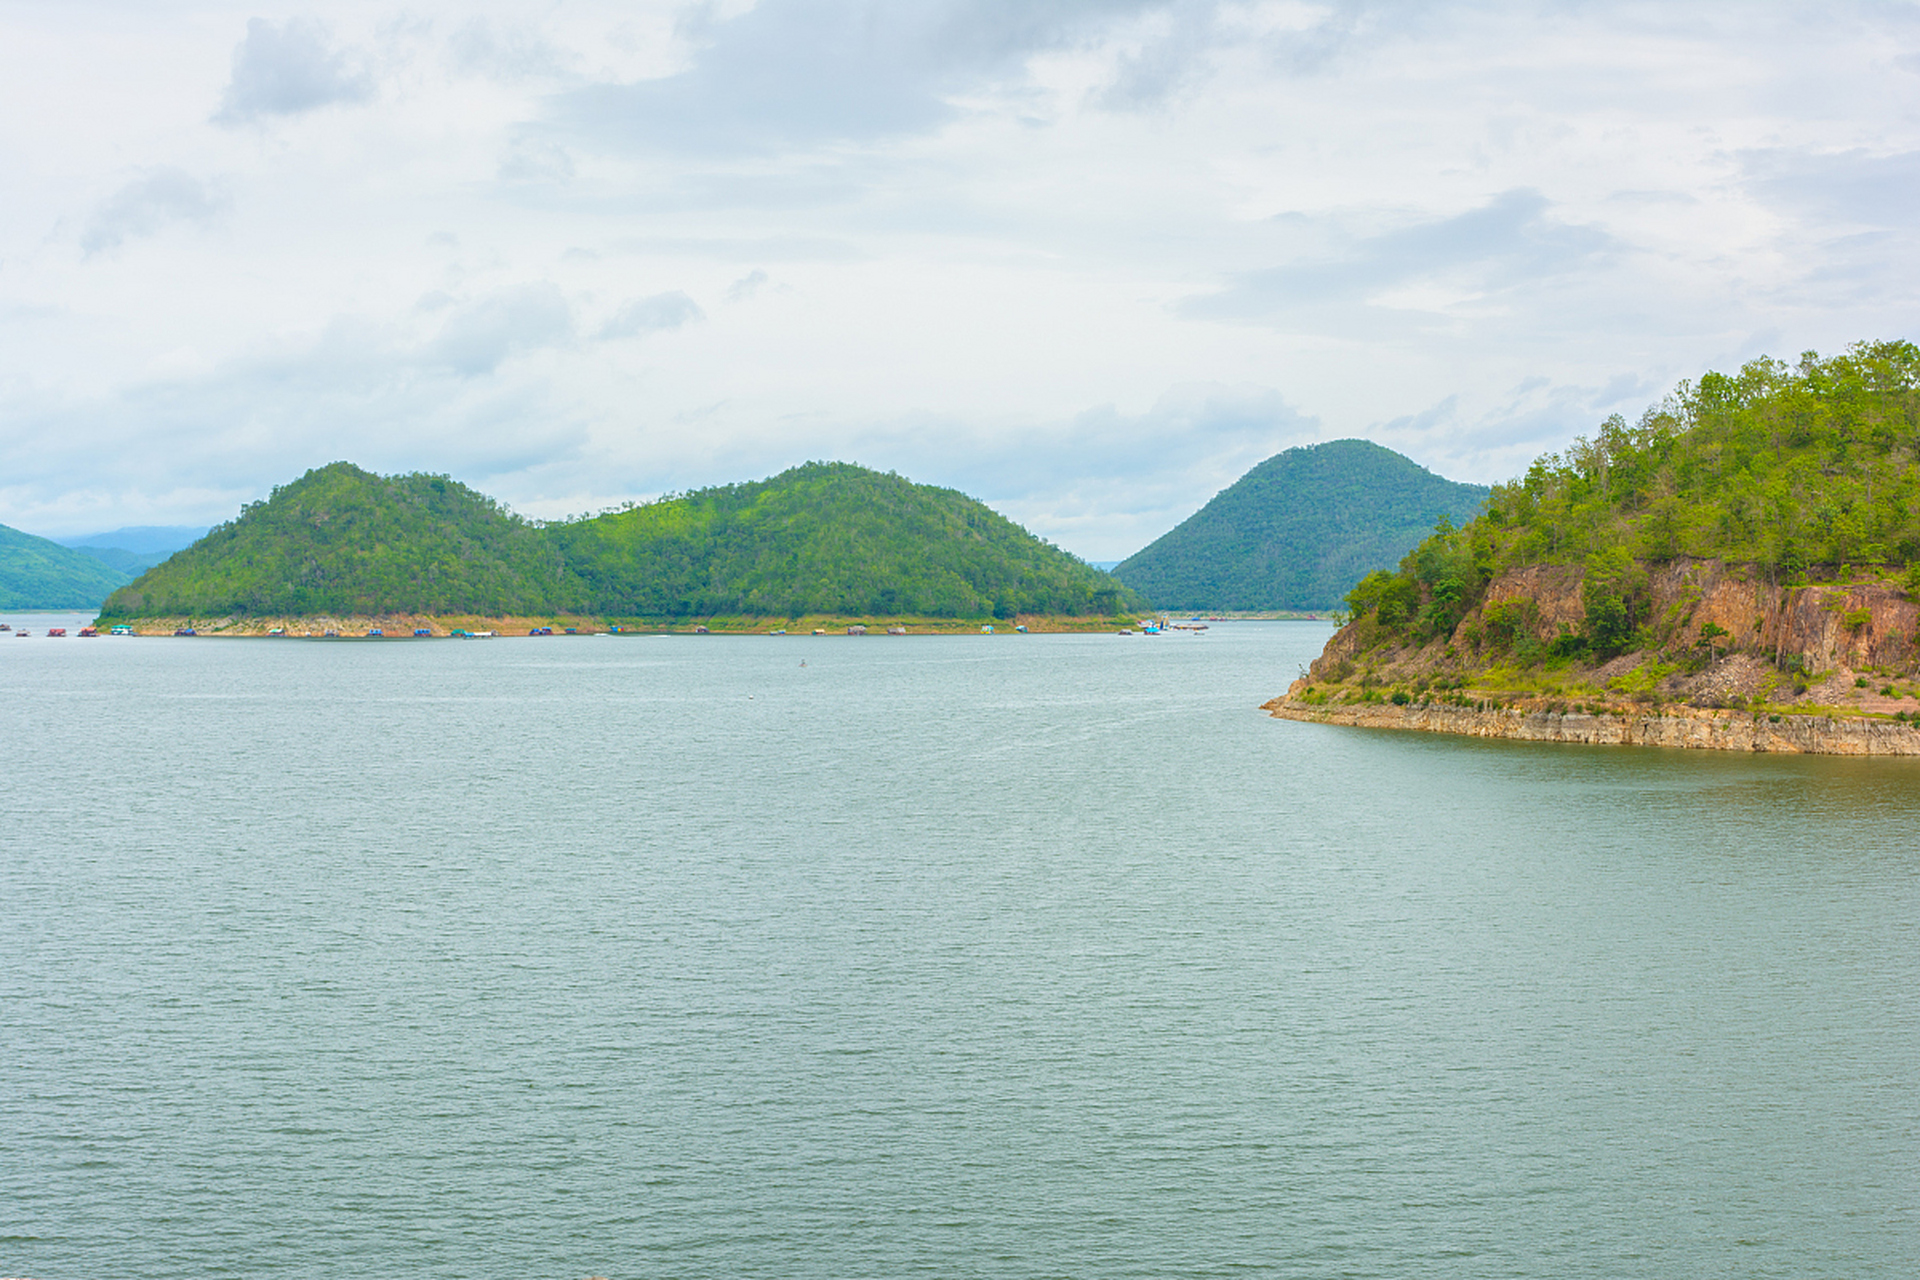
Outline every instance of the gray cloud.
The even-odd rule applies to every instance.
[[[151,235],[170,224],[181,222],[206,224],[227,206],[225,194],[180,169],[166,166],[131,182],[99,205],[87,221],[79,237],[82,250],[89,257],[121,245],[128,239]]]
[[[835,140],[865,140],[934,128],[954,115],[948,100],[954,93],[1016,70],[1026,56],[1083,38],[1107,20],[1166,6],[1167,0],[779,0],[765,0],[737,18],[704,26],[698,32],[707,42],[690,71],[634,84],[592,86],[563,96],[558,110],[562,122],[607,142],[707,153],[770,152]]]
[[[670,291],[635,300],[623,308],[599,330],[597,336],[603,339],[623,338],[676,329],[705,318],[703,310],[684,292]]]
[[[373,81],[365,71],[352,67],[346,54],[332,45],[327,30],[315,19],[297,17],[279,25],[262,18],[249,19],[247,35],[232,53],[232,77],[213,120],[224,125],[241,125],[267,116],[296,114],[336,103],[364,102],[373,95]]]
[[[559,289],[548,282],[504,290],[454,311],[421,353],[425,362],[470,377],[492,372],[510,357],[542,348],[564,345],[571,340],[574,330],[572,308]]]
[[[504,182],[523,183],[563,184],[574,178],[575,168],[572,156],[559,144],[536,138],[523,136],[513,139],[499,169],[499,176]]]
[[[1843,222],[1863,226],[1908,229],[1914,225],[1916,200],[1920,195],[1920,151],[1877,156],[1858,150],[1828,154],[1784,149],[1748,153],[1740,158],[1749,189],[1772,206],[1805,217]]]
[[[499,29],[485,17],[473,17],[452,33],[448,41],[448,52],[455,67],[463,71],[509,82],[538,77],[564,75],[572,59],[535,29],[517,26]]]
[[[1180,307],[1185,314],[1202,318],[1267,321],[1323,315],[1328,305],[1366,306],[1370,297],[1391,288],[1426,281],[1446,281],[1474,291],[1496,291],[1517,287],[1534,288],[1592,265],[1617,248],[1611,238],[1599,230],[1557,222],[1548,215],[1549,201],[1535,190],[1507,191],[1479,209],[1358,240],[1340,254],[1322,260],[1249,272],[1218,293],[1188,299]]]
[[[725,294],[727,302],[743,302],[755,296],[771,280],[765,269],[755,269],[732,283]]]

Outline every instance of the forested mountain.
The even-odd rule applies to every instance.
[[[1133,592],[963,494],[844,463],[814,462],[767,480],[712,488],[548,529],[572,570],[586,582],[598,612],[618,616],[679,617],[726,614],[790,617],[821,613],[1005,618],[1020,613],[1102,616],[1145,605]]]
[[[1920,588],[1920,347],[1897,341],[1857,344],[1839,357],[1804,355],[1796,366],[1763,357],[1730,376],[1712,372],[1680,387],[1631,426],[1617,414],[1565,452],[1537,459],[1524,478],[1494,488],[1484,514],[1461,529],[1436,531],[1405,558],[1397,571],[1371,574],[1348,598],[1358,621],[1370,623],[1369,643],[1422,643],[1449,634],[1481,601],[1494,577],[1534,564],[1579,566],[1584,623],[1554,642],[1563,653],[1612,653],[1641,644],[1655,620],[1647,616],[1646,567],[1685,557],[1713,558],[1746,566],[1774,588],[1859,573],[1901,576],[1909,592]],[[1511,641],[1517,616],[1504,604],[1492,609],[1479,637],[1498,646]]]
[[[1392,566],[1445,516],[1457,522],[1471,518],[1489,493],[1487,487],[1444,480],[1396,452],[1367,441],[1352,439],[1290,449],[1260,463],[1179,526],[1114,568],[1112,575],[1165,608],[1232,610],[1332,609],[1367,572]]]
[[[349,614],[396,612],[506,614],[564,611],[585,607],[586,593],[542,528],[514,516],[492,500],[444,476],[422,474],[382,477],[338,461],[275,489],[268,500],[248,504],[238,516],[110,596],[102,617]]]
[[[129,577],[87,554],[5,526],[0,526],[0,609],[89,609],[98,605],[116,588]]]
[[[538,526],[442,475],[375,476],[343,462],[309,472],[111,596],[103,616],[234,616],[403,613],[489,615],[589,614],[614,617],[674,619],[724,614],[787,618],[818,614],[985,618],[1025,613],[1106,616],[1145,605],[1134,593],[963,494],[840,463],[810,463],[764,481],[705,489],[590,518]]]

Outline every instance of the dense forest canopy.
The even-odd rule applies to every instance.
[[[1605,652],[1627,645],[1635,625],[1636,580],[1643,564],[1694,555],[1752,564],[1775,582],[1787,584],[1869,566],[1908,571],[1920,560],[1920,349],[1905,341],[1862,342],[1831,358],[1807,352],[1796,365],[1761,357],[1731,375],[1710,372],[1681,386],[1631,424],[1616,414],[1563,452],[1539,458],[1521,479],[1494,487],[1484,514],[1459,529],[1444,523],[1404,559],[1396,572],[1371,573],[1347,598],[1355,617],[1372,616],[1387,633],[1419,642],[1450,633],[1500,572],[1531,563],[1581,565],[1588,630],[1575,640]]]
[[[348,614],[392,612],[510,614],[563,611],[584,607],[587,594],[542,529],[506,511],[493,500],[443,475],[379,476],[339,461],[308,472],[156,567],[107,599],[102,617]]]
[[[1225,610],[1333,609],[1365,572],[1392,566],[1444,516],[1463,522],[1480,509],[1488,488],[1445,480],[1392,450],[1364,440],[1341,440],[1283,451],[1254,467],[1185,522],[1116,567],[1113,575],[1165,607]]]
[[[611,617],[672,619],[728,614],[788,618],[823,613],[961,618],[1010,617],[1019,613],[1106,616],[1145,605],[1133,592],[964,495],[844,463],[811,463],[765,481],[706,489],[588,518],[542,525],[519,519],[492,500],[442,475],[376,476],[343,462],[309,472],[110,597],[102,616],[237,616],[394,613],[500,615],[594,614]]]
[[[786,617],[831,613],[942,617],[1010,617],[1021,613],[1106,616],[1145,605],[1134,593],[958,491],[920,484],[850,464],[813,462],[766,480],[707,489],[548,529],[573,570],[587,582],[599,612],[624,616],[679,617],[732,614]]]

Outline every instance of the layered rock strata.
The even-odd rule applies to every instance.
[[[1288,698],[1276,698],[1262,707],[1278,718],[1326,724],[1458,734],[1466,736],[1599,745],[1628,745],[1791,754],[1920,756],[1920,726],[1902,722],[1842,716],[1758,714],[1671,707],[1658,713],[1632,714],[1498,707],[1482,710],[1439,704],[1397,706],[1392,704],[1310,705]]]

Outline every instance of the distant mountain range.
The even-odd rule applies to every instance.
[[[728,615],[786,618],[815,614],[981,618],[1034,614],[1109,616],[1145,607],[1135,593],[963,494],[844,463],[810,463],[764,481],[705,489],[584,519],[543,525],[520,519],[493,500],[443,475],[377,476],[342,461],[307,473],[112,594],[102,616],[117,618],[411,614],[558,615],[675,619]]]
[[[1351,439],[1287,450],[1260,463],[1173,530],[1113,568],[1112,575],[1162,608],[1235,611],[1332,610],[1361,578],[1373,570],[1394,567],[1445,515],[1458,525],[1476,516],[1490,492],[1488,487],[1445,480],[1396,452],[1367,441]]]
[[[72,538],[46,539],[0,525],[0,608],[23,610],[48,609],[87,609],[97,607],[113,590],[208,532],[205,527],[179,526],[132,527]]]
[[[62,545],[88,554],[108,565],[124,572],[128,579],[190,545],[209,531],[209,526],[132,526],[97,533],[52,539]]]

